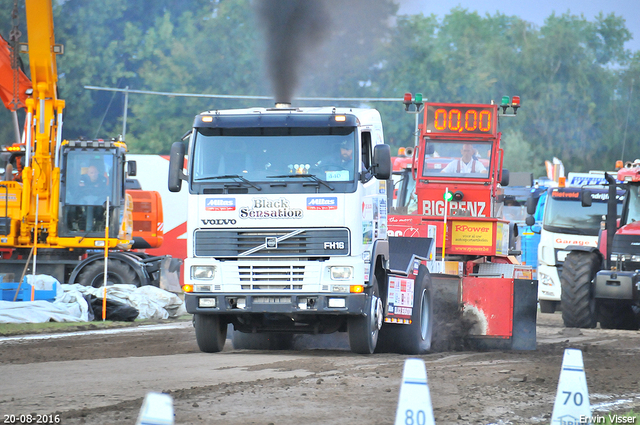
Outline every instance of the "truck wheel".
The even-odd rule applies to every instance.
[[[220,352],[223,348],[226,340],[227,328],[227,324],[222,321],[220,316],[216,315],[194,314],[194,324],[196,336],[196,340],[199,348],[202,352],[211,353]]]
[[[414,286],[414,305],[412,313],[412,323],[408,325],[386,323],[380,331],[379,352],[394,352],[402,354],[422,354],[428,352],[431,348],[433,324],[433,310],[432,287],[431,276],[426,267],[421,264]]]
[[[107,285],[122,284],[132,284],[140,286],[137,276],[133,269],[124,262],[117,260],[108,260]],[[82,271],[78,277],[78,282],[84,286],[91,286],[97,288],[104,286],[104,259],[90,264]]]
[[[597,272],[600,268],[600,260],[597,254],[593,252],[573,251],[568,254],[564,263],[560,278],[561,284],[561,293],[562,315],[565,327],[594,328],[598,322],[595,313],[595,301],[592,297],[592,281]]]
[[[555,301],[547,300],[539,300],[540,312],[543,313],[555,313],[556,309],[556,303]]]
[[[379,333],[383,319],[383,310],[382,301],[379,296],[379,289],[377,280],[374,274],[372,278],[372,288],[368,303],[366,307],[367,312],[367,316],[350,316],[348,320],[348,332],[351,351],[355,353],[364,354],[372,354],[376,348]]]
[[[600,324],[603,329],[637,330],[638,330],[638,324],[631,304],[625,303],[618,303],[611,301],[600,301],[598,304],[598,309]]]
[[[232,334],[232,341],[234,349],[265,350],[291,350],[293,347],[293,334],[287,333],[245,333],[234,330]]]

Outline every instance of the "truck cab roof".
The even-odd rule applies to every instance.
[[[195,119],[194,127],[250,127],[303,126],[335,126],[382,127],[380,114],[377,110],[364,108],[332,107],[286,108],[262,108],[258,107],[241,109],[211,110],[200,113]],[[327,120],[327,116],[344,116],[345,120]]]

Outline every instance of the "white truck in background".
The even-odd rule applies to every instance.
[[[566,248],[570,246],[583,246],[596,247],[602,218],[607,213],[608,190],[601,185],[605,182],[603,173],[592,172],[588,173],[569,173],[566,182],[566,186],[548,188],[545,201],[538,203],[540,208],[544,208],[543,220],[540,230],[540,241],[538,247],[538,299],[541,313],[553,313],[561,307],[561,287],[560,276],[565,258],[569,252]],[[589,207],[581,207],[581,189],[588,186],[592,193],[593,204]],[[621,211],[623,195],[620,191],[618,197],[618,211]],[[528,210],[529,215],[536,211]]]

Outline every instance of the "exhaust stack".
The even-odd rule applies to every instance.
[[[291,109],[291,103],[289,102],[276,102],[275,105],[275,109]]]

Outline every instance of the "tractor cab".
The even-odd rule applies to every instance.
[[[493,255],[506,256],[515,244],[516,228],[510,229],[510,223],[502,219],[503,197],[503,186],[508,185],[508,171],[502,171],[503,156],[498,129],[498,115],[501,105],[491,104],[465,104],[425,103],[423,121],[420,126],[419,141],[414,151],[411,171],[402,173],[398,187],[396,203],[392,204],[390,229],[393,236],[405,235],[409,233],[427,236],[426,225],[435,226],[439,235],[448,234],[437,239],[437,247],[446,243],[446,253],[458,255]],[[508,105],[516,110],[519,105],[519,99],[515,98],[514,103]],[[396,214],[408,216],[401,218],[392,216]]]
[[[426,216],[444,217],[445,191],[450,193],[447,215],[475,217],[498,217],[497,195],[498,185],[502,176],[501,168],[503,155],[500,146],[500,135],[497,131],[498,105],[493,105],[427,104],[425,108],[424,123],[422,127],[420,144],[418,150],[418,160],[416,189],[417,197],[420,201],[416,213]]]

